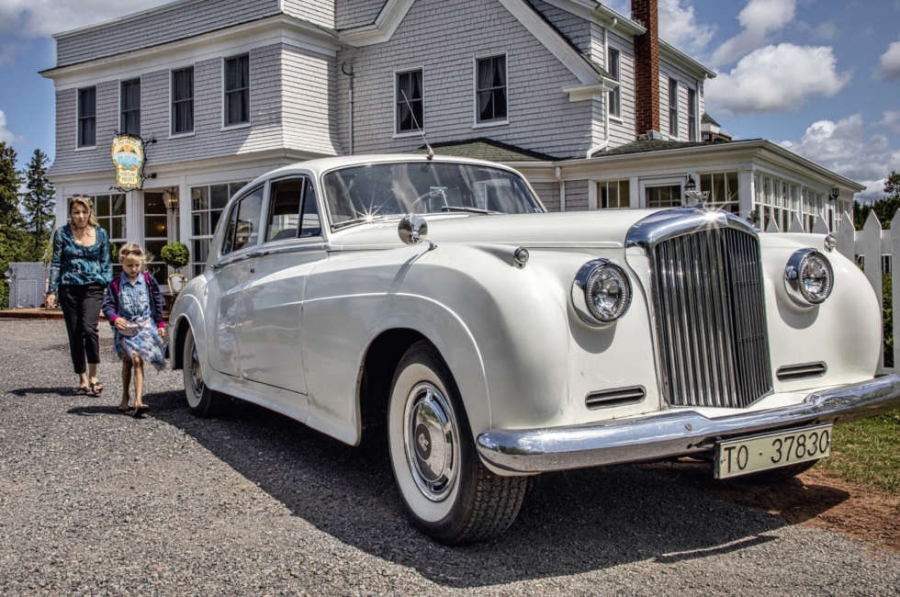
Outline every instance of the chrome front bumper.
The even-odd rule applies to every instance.
[[[477,436],[477,447],[482,460],[498,469],[518,473],[535,473],[634,462],[649,461],[693,454],[711,450],[717,440],[812,424],[842,422],[873,416],[900,407],[900,376],[890,375],[863,382],[810,393],[802,403],[792,406],[713,418],[706,417],[693,410],[680,409],[647,416],[572,427],[516,430],[492,430]]]

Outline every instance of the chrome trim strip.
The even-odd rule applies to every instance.
[[[585,405],[590,409],[594,409],[607,407],[642,401],[646,395],[646,391],[644,387],[639,385],[592,392],[585,397]]]
[[[799,378],[821,376],[827,372],[827,365],[822,361],[816,362],[788,365],[780,367],[776,372],[776,376],[780,381],[799,379]]]
[[[716,440],[803,425],[842,422],[872,416],[900,407],[900,376],[893,375],[810,393],[801,404],[785,407],[711,418],[702,415],[694,410],[677,409],[650,415],[577,426],[516,430],[491,430],[478,436],[477,449],[482,459],[491,466],[514,473],[537,473],[633,462],[649,461],[709,451]]]

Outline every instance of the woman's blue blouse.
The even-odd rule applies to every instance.
[[[75,242],[71,227],[67,224],[56,230],[53,235],[53,250],[50,265],[50,272],[47,290],[47,294],[57,294],[59,285],[83,285],[98,283],[105,287],[112,279],[112,266],[107,232],[99,226],[95,227],[96,235],[95,243],[90,246],[83,246]]]

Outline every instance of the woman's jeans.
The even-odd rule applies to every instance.
[[[98,283],[85,285],[60,285],[58,293],[59,303],[64,315],[69,341],[70,352],[75,374],[81,374],[86,372],[86,362],[92,364],[98,364],[100,360],[98,329],[98,321],[106,288]]]

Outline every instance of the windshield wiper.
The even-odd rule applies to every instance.
[[[474,213],[488,215],[502,214],[502,212],[472,207],[446,205],[441,207],[441,212],[459,212]]]

